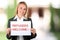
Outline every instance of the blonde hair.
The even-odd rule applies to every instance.
[[[26,10],[25,17],[27,17],[27,4],[23,1],[21,2],[19,2],[16,8],[15,12],[16,14],[14,15],[18,14],[18,8],[20,4],[22,4],[26,5]]]

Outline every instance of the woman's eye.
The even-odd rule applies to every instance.
[[[22,9],[22,8],[23,7],[19,8]]]
[[[24,10],[26,10],[25,8]]]

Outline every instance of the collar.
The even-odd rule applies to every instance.
[[[23,16],[22,15],[21,19],[18,19],[20,18],[16,15],[14,18],[14,20],[17,19],[18,20],[22,20],[27,18]]]

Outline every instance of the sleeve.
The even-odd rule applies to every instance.
[[[10,20],[8,20],[7,28],[10,28]]]
[[[38,35],[35,33],[35,34],[31,33],[31,38],[30,39],[34,38]],[[31,19],[30,18],[31,22],[31,28],[33,28],[33,24]]]
[[[11,39],[10,33],[8,34],[6,34],[7,39]],[[7,28],[10,28],[10,20],[8,20]]]

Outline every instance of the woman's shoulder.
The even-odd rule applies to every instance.
[[[26,18],[29,20],[31,20],[31,18]]]
[[[14,19],[14,17],[13,17],[9,19],[9,21],[13,21]]]
[[[31,21],[31,18],[27,18],[25,19],[23,20],[25,21]]]

